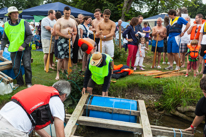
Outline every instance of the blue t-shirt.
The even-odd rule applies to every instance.
[[[144,26],[143,30],[145,31],[149,31],[150,29],[150,27],[148,26],[145,28]],[[144,36],[148,38],[149,37],[149,33],[145,33],[147,34]]]
[[[184,24],[185,25],[189,22],[184,19],[185,18],[179,17],[179,20],[178,18],[177,24],[182,25]],[[169,37],[180,35],[182,33],[178,33],[172,32],[173,33],[169,33]],[[172,21],[174,20],[173,18]]]

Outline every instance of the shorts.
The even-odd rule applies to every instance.
[[[166,53],[167,53],[167,39],[164,39],[164,43],[163,52]]]
[[[204,52],[206,49],[206,45],[202,44],[201,43],[201,48],[200,55],[202,58],[205,54]]]
[[[0,129],[0,137],[29,137],[28,134],[25,133],[15,128],[1,115],[0,116],[0,126],[1,124]]]
[[[187,43],[181,43],[179,50],[180,53],[186,53],[188,50]]]
[[[162,41],[158,41],[157,48],[157,52],[161,52],[159,53],[163,52],[164,42],[164,40],[160,40]],[[153,40],[152,43],[152,47],[151,51],[155,52],[156,42],[156,40]]]
[[[70,58],[69,57],[69,48],[68,39],[67,39],[60,37],[59,38],[59,42],[58,40],[57,45],[58,57],[57,55],[58,59]],[[71,49],[70,47],[71,52],[70,56],[72,57],[73,56],[72,53],[72,41],[71,44]]]
[[[203,74],[206,74],[206,65],[204,68]]]
[[[50,40],[46,39],[42,39],[42,45],[43,53],[49,53],[50,44]],[[51,46],[50,53],[52,53],[54,49],[54,43],[52,40]]]
[[[149,37],[145,37],[145,41],[148,42],[149,42]]]
[[[192,67],[194,71],[195,70],[197,69],[197,62],[199,61],[191,61],[187,64],[187,68],[189,71]]]
[[[179,35],[177,36],[170,37],[168,38],[167,47],[167,52],[170,53],[179,53],[179,48],[180,40],[180,36]]]
[[[57,39],[56,41],[55,39],[54,49],[55,57],[59,56],[58,55],[57,42],[58,44],[59,39]]]
[[[114,45],[113,38],[112,40],[106,41],[102,41],[102,53],[105,53],[109,55],[113,58],[114,56]],[[99,41],[98,48],[100,52],[100,43]]]
[[[96,82],[94,82],[90,77],[90,80],[88,82],[87,87],[94,88],[96,84]],[[110,82],[109,82],[106,92],[107,92],[110,86]],[[111,81],[111,78],[110,79]],[[104,91],[103,90],[103,92],[104,92]]]

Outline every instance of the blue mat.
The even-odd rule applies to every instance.
[[[37,49],[33,51],[39,51],[43,52],[43,50],[41,49]]]

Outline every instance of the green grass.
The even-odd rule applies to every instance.
[[[162,95],[159,101],[155,103],[155,105],[166,110],[170,110],[180,105],[186,106],[187,105],[195,105],[197,102],[203,95],[199,86],[201,76],[199,75],[195,79],[190,71],[188,79],[183,76],[166,78],[157,79],[150,76],[136,75],[132,75],[116,80],[116,83],[111,83],[109,91],[109,95],[113,96],[126,98],[130,98],[134,99],[135,93],[140,92],[146,94],[158,94]],[[56,71],[52,70],[47,74],[43,69],[43,53],[38,51],[32,51],[32,57],[34,60],[32,64],[32,75],[33,73],[32,82],[34,84],[40,84],[50,86],[55,82]],[[126,53],[122,50],[120,56],[116,48],[117,59],[114,60],[115,64],[126,64]],[[3,104],[9,101],[12,95],[13,95],[19,91],[26,88],[26,87],[21,87],[16,90],[12,93],[7,95],[0,96],[0,104]],[[152,69],[150,68],[152,63],[153,54],[149,51],[146,56],[144,63],[146,71]],[[98,86],[94,89],[94,93],[101,94],[101,86]],[[72,92],[81,93],[77,88],[73,88]],[[75,81],[76,77],[78,78],[77,73],[70,79]],[[164,69],[168,65],[161,65],[162,68],[161,71],[165,71]],[[81,83],[77,82],[80,87],[82,87]],[[81,68],[81,63],[77,65]],[[130,96],[126,96],[126,94],[130,94]],[[82,79],[84,78],[79,78]]]

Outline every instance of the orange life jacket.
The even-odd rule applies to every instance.
[[[81,47],[84,42],[87,46],[88,44],[88,48],[85,52],[88,54],[91,54],[89,53],[93,50],[94,46],[89,42],[81,38],[81,39],[78,40],[78,46]]]
[[[192,47],[191,44],[189,44],[186,46],[190,49],[189,54],[191,57],[191,58],[196,59],[197,58],[199,54],[200,46],[199,45],[195,47]]]
[[[23,90],[15,94],[11,99],[18,104],[24,109],[28,116],[31,121],[32,124],[35,128],[35,130],[38,130],[43,128],[52,123],[53,123],[53,119],[49,105],[50,98],[54,96],[59,96],[59,92],[54,88],[41,85],[35,85],[31,87]]]
[[[114,65],[113,71],[114,70],[118,70],[123,67],[123,64],[119,64],[121,65]]]
[[[128,75],[132,74],[134,70],[127,68],[125,69],[123,69],[119,72],[117,73],[129,72]]]
[[[192,29],[190,37],[190,40],[197,39],[195,40],[199,40],[200,31],[201,27],[201,24],[198,28],[197,34],[196,32],[195,32],[197,28],[197,26],[194,26]],[[202,22],[202,24],[206,21],[203,19]],[[194,23],[195,24],[196,24],[195,20]],[[196,34],[196,35],[195,36],[195,34]]]

